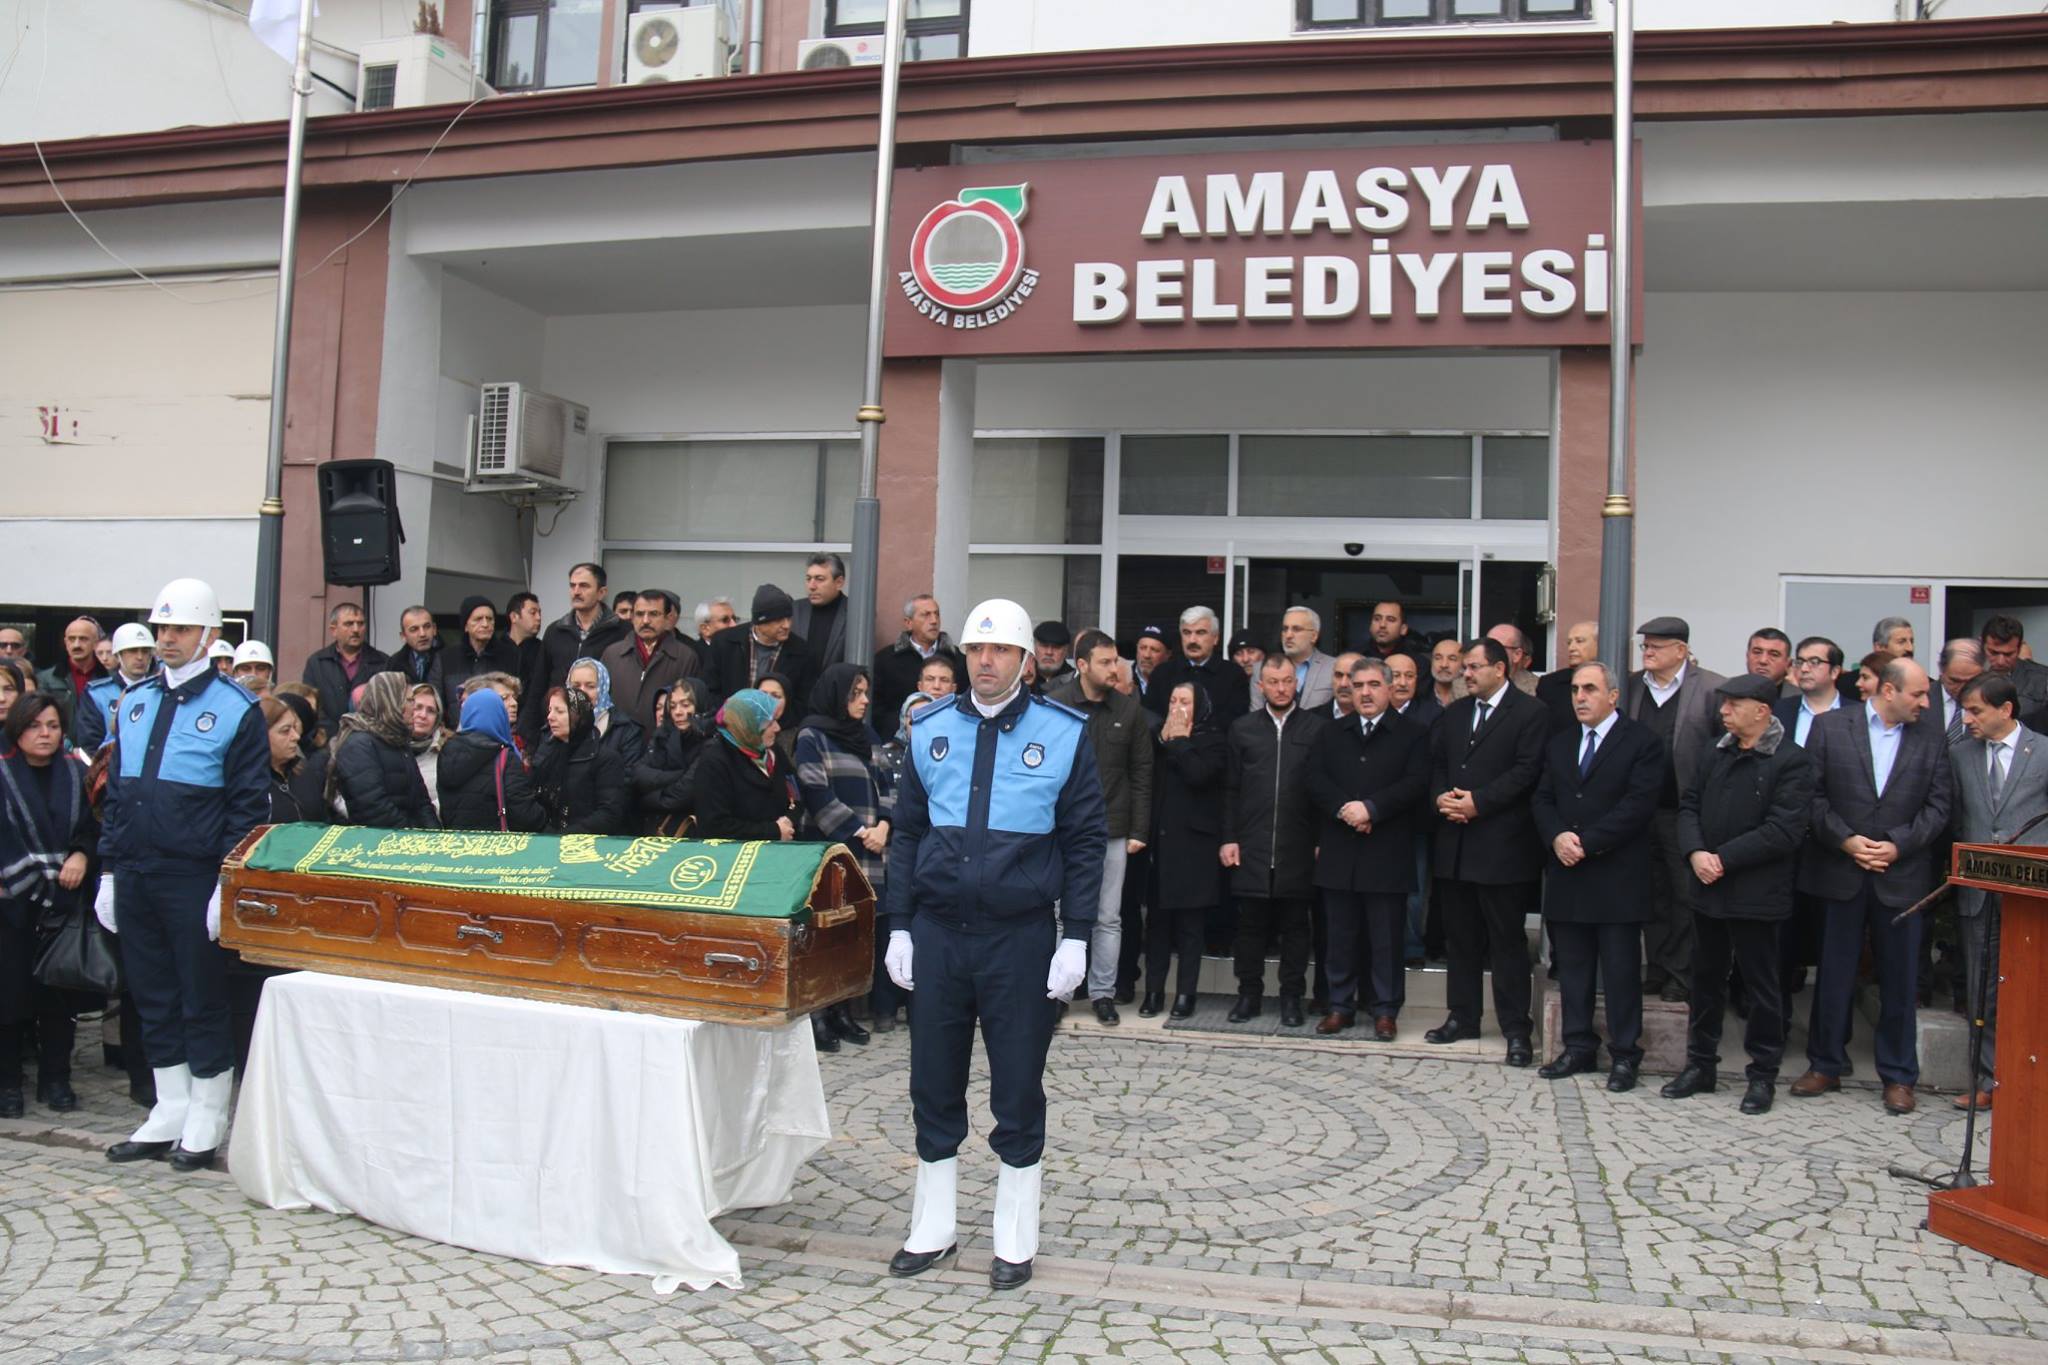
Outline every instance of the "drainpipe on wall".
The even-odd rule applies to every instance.
[[[1603,508],[1599,627],[1602,658],[1619,674],[1625,675],[1629,663],[1632,605],[1633,508],[1628,485],[1628,460],[1631,414],[1633,203],[1633,0],[1614,0],[1614,150],[1610,268],[1610,416],[1608,486]]]
[[[745,74],[758,74],[762,69],[765,0],[748,0],[748,27],[744,68]]]
[[[473,79],[472,98],[482,95],[487,84],[486,66],[489,23],[490,0],[475,0],[473,13],[470,52]]]

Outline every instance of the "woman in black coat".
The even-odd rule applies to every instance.
[[[657,727],[645,758],[630,772],[629,782],[648,833],[675,832],[695,811],[693,769],[706,743],[715,733],[708,711],[706,686],[694,676],[679,679],[661,700]]]
[[[443,744],[436,767],[440,814],[443,828],[535,832],[547,827],[547,812],[536,797],[524,763],[513,742],[508,712],[501,697],[488,686],[476,690],[461,707],[458,732]]]
[[[759,689],[741,689],[728,698],[719,712],[717,739],[705,745],[695,769],[697,837],[787,841],[795,838],[798,808],[794,781],[775,748],[778,731],[775,699]]]
[[[301,747],[302,723],[299,712],[276,696],[259,698],[259,707],[264,717],[269,743],[269,823],[295,823],[306,818],[292,785],[304,761]]]
[[[1154,765],[1153,830],[1150,844],[1155,881],[1146,945],[1146,990],[1139,1009],[1142,1017],[1155,1017],[1164,1005],[1164,990],[1170,959],[1178,952],[1179,964],[1171,1018],[1186,1018],[1193,1014],[1208,914],[1221,903],[1222,875],[1219,863],[1227,755],[1224,734],[1215,724],[1208,692],[1190,682],[1175,686],[1169,696],[1166,719],[1159,732]]]
[[[594,713],[585,694],[573,688],[556,688],[549,691],[546,702],[547,735],[536,753],[533,775],[535,792],[549,816],[547,828],[557,832],[614,835],[627,833],[629,800],[625,766],[619,755],[602,741],[594,729]]]
[[[331,754],[324,792],[327,803],[342,811],[346,823],[383,828],[437,828],[439,823],[414,754],[406,680],[397,673],[378,673],[365,684],[355,710],[343,716]]]

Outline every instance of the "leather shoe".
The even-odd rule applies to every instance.
[[[1537,1070],[1538,1077],[1549,1080],[1561,1079],[1576,1074],[1591,1072],[1597,1068],[1597,1058],[1592,1055],[1574,1054],[1568,1051],[1561,1053]]]
[[[1302,1027],[1305,1023],[1305,1016],[1302,999],[1298,996],[1283,995],[1280,999],[1280,1022],[1283,1027]]]
[[[1981,1112],[1988,1112],[1992,1107],[1993,1093],[1988,1090],[1981,1090],[1976,1093],[1976,1109]],[[1953,1098],[1952,1102],[1958,1110],[1968,1110],[1971,1106],[1971,1096],[1968,1091]]]
[[[1739,1107],[1741,1113],[1748,1115],[1759,1115],[1767,1112],[1773,1107],[1775,1092],[1774,1082],[1754,1079],[1749,1082]]]
[[[1260,996],[1249,994],[1239,994],[1227,1016],[1227,1023],[1242,1023],[1262,1013],[1262,1001]]]
[[[1709,1067],[1688,1063],[1675,1077],[1661,1088],[1660,1093],[1666,1099],[1684,1099],[1696,1094],[1716,1092],[1718,1085],[1717,1071]]]
[[[170,1141],[154,1142],[131,1141],[115,1143],[106,1150],[107,1160],[117,1163],[126,1163],[145,1160],[162,1160],[168,1156],[174,1144]]]
[[[1093,1010],[1098,1022],[1106,1026],[1117,1026],[1120,1022],[1120,1016],[1114,1000],[1108,997],[1093,1000]]]
[[[1424,1036],[1425,1042],[1432,1044],[1448,1044],[1477,1038],[1480,1032],[1476,1026],[1466,1024],[1454,1018],[1449,1018],[1443,1024],[1426,1032]]]
[[[1352,1027],[1356,1020],[1352,1014],[1339,1010],[1332,1010],[1315,1025],[1315,1032],[1321,1035],[1334,1035]]]
[[[885,1033],[892,1032],[899,1026],[893,1010],[888,1012],[875,1015],[870,1026],[873,1033]]]
[[[1398,1032],[1396,1018],[1390,1014],[1376,1017],[1374,1024],[1374,1041],[1390,1043],[1396,1041]]]
[[[1606,1084],[1607,1090],[1613,1093],[1626,1093],[1634,1090],[1638,1083],[1639,1070],[1636,1061],[1616,1061],[1611,1066]]]
[[[1689,990],[1685,983],[1675,977],[1665,980],[1659,991],[1659,999],[1666,1003],[1686,1003],[1689,999]]]
[[[1506,1064],[1511,1067],[1524,1068],[1531,1066],[1534,1060],[1533,1047],[1530,1038],[1523,1036],[1507,1039],[1506,1056]]]
[[[37,1089],[37,1101],[54,1112],[71,1112],[78,1108],[78,1098],[68,1078],[39,1079]]]
[[[892,1277],[906,1278],[918,1275],[940,1263],[957,1255],[958,1247],[956,1243],[942,1250],[930,1252],[913,1252],[901,1249],[893,1255],[888,1265],[888,1272]]]
[[[1014,1263],[992,1256],[990,1261],[989,1274],[990,1287],[995,1290],[1005,1290],[1021,1287],[1032,1278],[1032,1264],[1030,1260]]]
[[[20,1118],[25,1114],[23,1091],[17,1086],[0,1089],[0,1118]]]
[[[1912,1085],[1893,1083],[1884,1085],[1882,1096],[1883,1106],[1888,1113],[1895,1115],[1910,1115],[1917,1107],[1914,1087]]]
[[[213,1168],[218,1149],[210,1149],[196,1152],[187,1150],[180,1145],[173,1147],[168,1156],[168,1162],[172,1169],[187,1172]]]
[[[1787,1091],[1793,1098],[1810,1098],[1829,1092],[1841,1090],[1841,1083],[1838,1077],[1826,1075],[1810,1069],[1794,1081]]]
[[[847,1006],[843,1003],[826,1010],[826,1025],[837,1037],[856,1045],[865,1046],[870,1040],[870,1033],[852,1018]]]
[[[1145,994],[1139,1009],[1139,1015],[1143,1018],[1152,1018],[1163,1012],[1165,1006],[1163,992],[1149,991]]]
[[[831,1029],[822,1011],[811,1014],[814,1044],[817,1051],[822,1052],[835,1053],[840,1050],[840,1042],[838,1037]]]
[[[1168,1016],[1173,1019],[1186,1019],[1191,1017],[1196,1010],[1197,999],[1195,995],[1175,995]]]

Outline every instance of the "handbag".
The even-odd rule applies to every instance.
[[[494,765],[494,776],[497,805],[497,812],[501,832],[509,832],[509,828],[504,791],[504,774],[510,751],[502,748]]]
[[[47,988],[80,992],[100,997],[116,996],[121,990],[119,965],[115,952],[91,905],[81,900],[72,914],[47,941],[36,962],[33,976]]]

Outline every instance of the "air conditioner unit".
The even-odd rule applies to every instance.
[[[731,42],[727,17],[722,6],[705,5],[688,8],[634,13],[627,18],[626,83],[633,84],[706,79],[728,73]]]
[[[880,35],[800,40],[798,47],[798,65],[800,70],[823,70],[875,64],[880,64],[884,58],[884,41]]]
[[[566,487],[565,473],[587,453],[589,433],[588,407],[539,392],[517,382],[483,383],[476,440],[467,474],[472,485],[530,482]]]
[[[441,38],[423,33],[396,38],[364,42],[359,52],[356,107],[359,111],[471,101],[476,93],[470,61]]]

